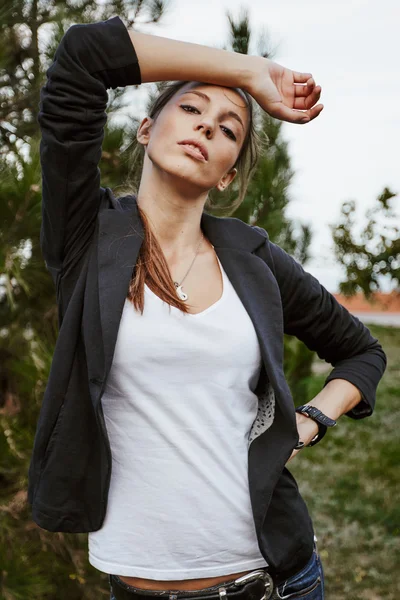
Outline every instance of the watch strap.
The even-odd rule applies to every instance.
[[[328,427],[334,427],[337,423],[335,420],[330,418],[321,411],[316,407],[309,405],[302,405],[296,408],[296,412],[303,414],[308,417],[317,422],[319,428],[318,432],[310,442],[306,446],[312,446],[320,442],[325,435]],[[300,441],[299,442],[295,449],[300,449],[305,445]]]
[[[336,420],[330,418],[321,411],[321,410],[314,406],[308,405],[302,405],[298,407],[297,406],[296,411],[309,417],[315,421],[327,427],[331,427],[336,426],[337,423]]]

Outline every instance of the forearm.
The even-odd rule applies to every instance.
[[[343,379],[334,379],[329,382],[313,399],[305,404],[311,405],[316,407],[329,417],[336,420],[341,416],[350,410],[360,402],[362,396],[358,388],[348,381]],[[300,441],[304,442],[306,446],[318,432],[319,428],[317,423],[310,418],[300,413],[296,413],[296,422]],[[301,450],[294,450],[289,460],[290,460]]]
[[[196,81],[229,87],[239,87],[248,91],[260,60],[265,61],[269,59],[214,48],[203,45],[175,40],[159,36],[141,33],[130,29],[128,32],[138,57],[140,67],[142,83],[161,81]]]
[[[347,380],[337,378],[332,380],[311,400],[307,404],[311,405],[316,407],[329,417],[336,420],[341,416],[356,406],[360,401],[362,396],[358,388]]]

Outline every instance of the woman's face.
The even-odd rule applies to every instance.
[[[138,141],[146,146],[145,162],[149,158],[155,168],[185,181],[185,187],[188,183],[204,191],[208,191],[214,187],[225,189],[237,174],[233,167],[239,155],[249,124],[249,114],[245,98],[238,92],[231,88],[195,82],[189,82],[176,93],[163,108],[155,121],[147,117],[142,122],[138,130]],[[191,138],[202,143],[207,149],[208,157],[205,162],[192,156],[178,143]]]

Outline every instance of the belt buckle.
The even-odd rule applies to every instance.
[[[264,581],[264,593],[260,600],[268,600],[271,598],[273,591],[273,580],[270,574],[265,570],[260,569],[249,573],[236,579],[234,582],[236,585],[240,585],[245,584],[251,581],[262,578]]]
[[[269,600],[272,596],[274,588],[274,585],[273,580],[270,574],[266,571],[264,573],[264,582],[265,590],[261,600]]]

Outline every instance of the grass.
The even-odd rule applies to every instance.
[[[399,442],[400,418],[400,328],[368,325],[372,335],[378,338],[388,356],[388,367],[378,387],[375,411],[371,417],[357,420],[342,415],[336,428],[329,430],[319,445],[304,450],[291,461],[289,469],[296,478],[313,520],[326,579],[326,600],[396,600],[400,594],[400,523],[399,480],[400,447]],[[332,366],[316,358],[316,375],[312,378],[309,400],[319,392]],[[321,372],[324,364],[326,372]]]

